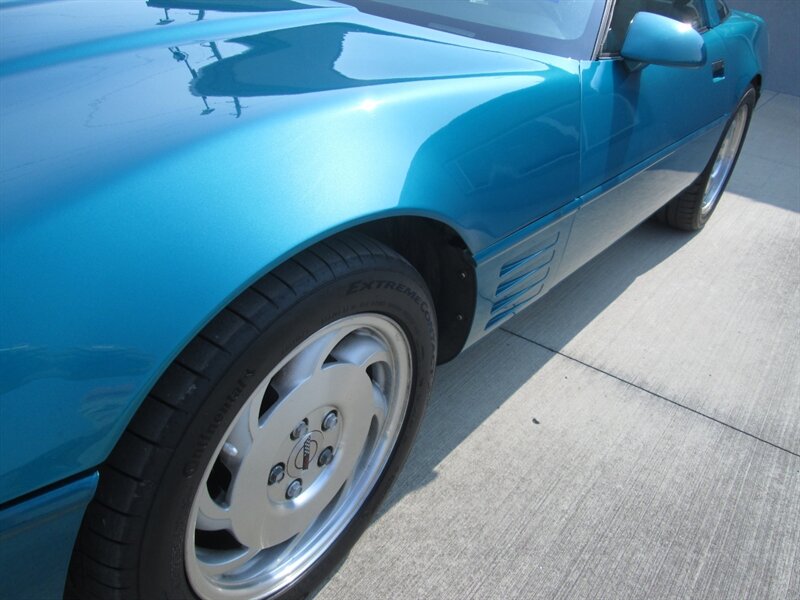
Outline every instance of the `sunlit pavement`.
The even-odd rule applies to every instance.
[[[702,233],[689,236],[648,221],[553,290],[548,296],[438,372],[432,401],[413,454],[379,515],[317,599],[450,598],[800,598],[800,97],[764,92],[737,170],[713,219]]]

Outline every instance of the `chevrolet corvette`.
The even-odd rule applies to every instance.
[[[724,0],[240,0],[4,1],[0,3],[0,592],[4,598],[201,598],[209,600],[304,597],[325,581],[366,527],[402,466],[422,417],[436,369],[538,299],[641,222],[652,217],[685,232],[701,230],[717,208],[740,153],[765,75],[768,36],[761,18],[729,9]]]

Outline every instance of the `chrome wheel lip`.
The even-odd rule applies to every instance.
[[[245,402],[222,437],[204,474],[192,505],[186,531],[184,556],[186,575],[193,590],[202,598],[232,600],[270,596],[283,590],[303,575],[336,541],[372,492],[393,452],[406,417],[413,375],[410,343],[402,327],[390,317],[376,313],[362,313],[335,321],[310,336],[289,353],[260,383]],[[318,398],[316,409],[326,416],[331,410],[339,410],[336,428],[342,428],[342,441],[330,464],[318,465],[322,469],[335,468],[340,450],[343,462],[348,456],[356,456],[353,469],[333,497],[311,521],[309,528],[290,539],[293,551],[278,564],[257,563],[265,551],[254,546],[249,551],[258,551],[249,561],[227,573],[209,572],[209,557],[196,543],[196,530],[204,491],[214,466],[230,448],[229,440],[243,421],[249,419],[255,403],[261,404],[266,387],[299,359],[305,360],[304,353],[330,338],[338,349],[343,340],[349,341],[356,337],[354,356],[375,349],[358,347],[371,344],[379,349],[377,356],[387,359],[355,366],[363,366],[374,396],[381,391],[386,410],[377,421],[375,415],[369,417],[370,425],[363,447],[358,451],[358,440],[348,440],[347,424],[367,419],[344,410],[335,390]],[[330,493],[339,481],[324,473],[312,480],[299,496],[281,503],[269,499],[274,514],[286,514],[290,519],[293,510],[301,511],[314,502],[316,496],[306,489],[314,489]],[[262,415],[264,428],[293,398],[280,398]],[[285,461],[280,455],[263,466],[264,499],[267,504],[267,480],[274,464]],[[319,374],[315,372],[307,378],[292,382],[289,389],[297,390]],[[367,375],[366,368],[372,365],[379,365],[371,375]],[[287,473],[283,479],[284,487],[294,479]],[[316,356],[323,371],[325,356]],[[322,344],[326,354],[331,348]],[[240,456],[242,465],[248,456]],[[314,456],[315,463],[322,448]]]
[[[709,215],[720,198],[732,171],[741,145],[743,141],[750,110],[749,104],[741,104],[720,146],[706,184],[701,205],[701,214],[704,218]]]

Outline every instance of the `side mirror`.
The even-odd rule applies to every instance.
[[[621,56],[629,61],[667,66],[686,67],[699,67],[706,63],[707,54],[703,37],[692,26],[663,16],[645,12],[639,12],[634,17],[629,26],[621,52]]]

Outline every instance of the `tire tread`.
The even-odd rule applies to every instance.
[[[388,248],[361,234],[345,233],[316,244],[266,274],[246,289],[202,329],[165,370],[132,419],[106,462],[99,467],[100,479],[95,496],[87,508],[70,565],[66,595],[114,600],[133,600],[139,597],[137,575],[140,562],[139,543],[147,523],[146,515],[160,476],[215,378],[262,332],[302,295],[352,269],[365,267],[378,261],[405,260]]]

